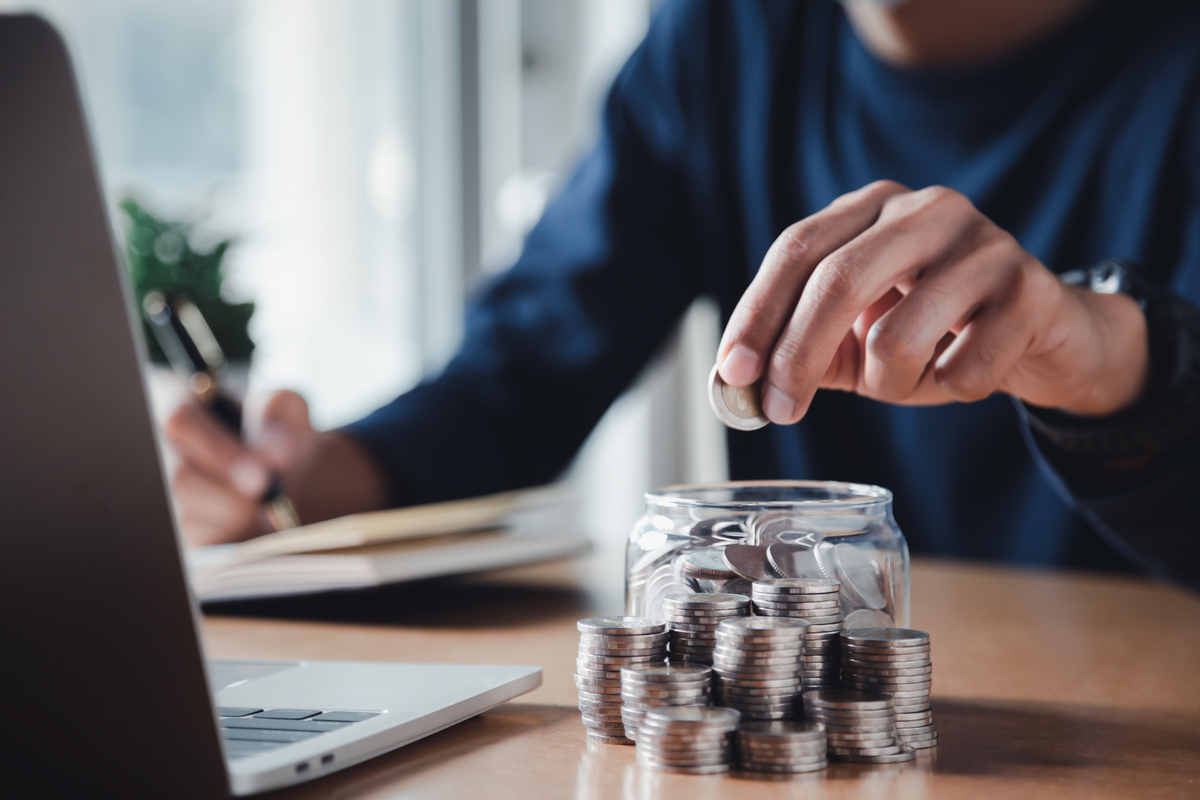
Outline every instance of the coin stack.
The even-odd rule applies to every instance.
[[[638,730],[637,755],[640,764],[652,770],[690,774],[712,774],[728,772],[733,764],[733,737],[740,720],[740,714],[735,710],[727,708],[685,706],[659,708],[648,711]]]
[[[710,667],[698,664],[640,664],[621,668],[622,701],[621,716],[627,738],[636,741],[638,728],[647,712],[654,708],[673,706],[706,706],[711,704],[712,671]]]
[[[803,688],[801,670],[807,624],[804,620],[770,617],[743,617],[723,620],[717,628],[713,665],[717,678],[714,694],[719,704],[739,710],[745,719],[762,720],[792,719],[799,716],[799,699]]]
[[[801,671],[805,689],[834,688],[839,685],[840,674],[839,641],[843,620],[840,595],[840,583],[834,580],[815,578],[757,580],[752,587],[753,608],[757,615],[803,619],[808,623],[803,664]]]
[[[736,735],[740,768],[750,771],[772,773],[795,773],[817,771],[827,766],[827,740],[824,728],[814,723],[786,721],[761,721],[742,723]]]
[[[624,616],[583,619],[577,623],[580,639],[575,682],[579,692],[579,705],[589,740],[611,744],[633,744],[626,736],[622,721],[621,670],[625,666],[662,663],[665,659],[667,638],[666,623],[658,619]]]
[[[663,615],[670,627],[669,642],[669,657],[672,662],[711,665],[716,641],[716,631],[719,624],[726,619],[749,616],[751,603],[749,598],[743,595],[721,594],[673,594],[666,597],[663,602]]]
[[[880,693],[825,689],[805,692],[803,698],[805,714],[809,721],[822,725],[825,729],[829,756],[837,760],[859,763],[891,763],[912,760],[915,752],[911,747],[899,743],[896,738],[896,719],[891,697]]]
[[[896,718],[897,735],[902,742],[916,749],[935,747],[939,741],[929,702],[932,670],[929,633],[897,628],[865,628],[842,632],[843,682],[844,688],[885,693],[892,697]]]

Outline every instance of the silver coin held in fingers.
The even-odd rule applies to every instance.
[[[762,413],[758,384],[747,387],[736,387],[726,384],[719,374],[718,366],[714,366],[709,378],[709,402],[716,416],[727,426],[739,430],[756,430],[769,424],[769,420]]]

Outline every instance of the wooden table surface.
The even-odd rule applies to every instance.
[[[539,664],[544,668],[544,686],[518,700],[378,759],[277,794],[289,798],[553,798],[647,800],[654,798],[976,798],[1139,798],[1200,797],[1200,596],[1142,579],[918,560],[912,570],[912,626],[931,632],[934,670],[933,707],[941,744],[908,764],[865,766],[833,763],[824,771],[774,781],[741,774],[699,777],[658,774],[638,768],[633,747],[588,745],[575,703],[573,673],[578,618],[621,611],[614,591],[474,584],[397,587],[370,593],[241,605],[205,615],[206,652],[217,657]]]

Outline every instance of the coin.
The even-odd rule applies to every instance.
[[[746,617],[729,620],[722,620],[719,630],[734,636],[752,636],[759,634],[765,636],[781,636],[793,633],[801,636],[807,627],[806,623],[800,620],[784,619],[772,619],[756,617]]]
[[[588,653],[581,653],[577,655],[577,665],[594,669],[598,666],[612,666],[617,667],[637,663],[661,663],[663,659],[661,651],[650,651],[646,655],[630,656],[617,656],[595,655]]]
[[[929,644],[929,633],[915,630],[896,628],[864,628],[845,632],[841,638],[846,644],[880,648],[889,648],[925,645]]]
[[[891,700],[887,698],[880,698],[879,695],[854,691],[836,690],[825,689],[806,692],[804,696],[806,705],[811,703],[815,708],[876,710],[883,710],[891,707]]]
[[[721,548],[715,547],[707,547],[686,552],[676,561],[687,576],[709,579],[722,579],[734,577],[735,573],[726,564]]]
[[[586,644],[589,649],[647,649],[664,646],[668,638],[667,633],[653,635],[635,636],[610,636],[591,634],[581,634],[580,639],[581,644]]]
[[[871,609],[857,609],[848,614],[843,624],[845,629],[854,629],[892,626],[893,619],[884,612]]]
[[[931,674],[928,670],[920,671],[913,675],[893,675],[889,676],[871,675],[864,675],[856,669],[851,669],[849,675],[856,682],[866,685],[874,685],[887,686],[900,689],[905,689],[922,685],[928,685],[931,681]]]
[[[652,666],[635,666],[623,667],[621,671],[622,679],[627,682],[646,683],[661,683],[680,684],[685,682],[706,683],[711,683],[711,670],[705,667],[673,664],[660,664]]]
[[[741,544],[732,544],[724,548],[723,556],[728,567],[735,573],[745,579],[753,581],[776,578],[776,574],[772,572],[768,563],[767,548],[762,546]]]
[[[728,427],[746,431],[759,429],[769,424],[769,420],[762,414],[758,384],[747,387],[734,387],[726,384],[719,374],[719,365],[713,367],[709,377],[709,402],[714,413]]]
[[[832,594],[836,596],[840,589],[840,584],[836,581],[819,578],[789,578],[787,579],[779,579],[756,581],[755,591],[764,595],[817,595],[822,596]]]
[[[635,743],[623,736],[606,736],[588,731],[587,736],[588,740],[602,744],[625,745],[631,745]]]
[[[585,633],[609,635],[634,635],[664,633],[668,627],[664,620],[643,617],[618,616],[583,619],[576,624],[579,631]]]
[[[846,543],[839,543],[830,548],[831,559],[836,573],[843,585],[843,592],[856,601],[855,605],[876,610],[886,608],[887,600],[882,583],[882,569],[876,562],[863,552],[863,548]]]
[[[763,600],[760,595],[754,599],[753,604],[754,610],[767,609],[791,612],[795,612],[794,616],[837,616],[840,620],[841,608],[839,601],[831,601],[819,603],[792,603],[785,601],[779,601]]]
[[[910,747],[901,745],[898,752],[893,754],[873,756],[860,754],[840,754],[836,756],[836,760],[852,763],[883,764],[888,763],[899,763],[913,760],[916,752]]]
[[[820,762],[805,766],[779,766],[759,763],[747,764],[742,765],[742,769],[752,772],[761,773],[784,773],[788,774],[803,773],[818,771],[826,768],[827,763],[823,758]]]

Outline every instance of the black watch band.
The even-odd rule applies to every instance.
[[[1113,415],[1100,418],[1082,417],[1023,404],[1029,424],[1037,437],[1061,450],[1078,456],[1109,460],[1159,455],[1200,434],[1200,312],[1192,304],[1145,280],[1128,264],[1116,259],[1109,259],[1090,269],[1061,275],[1064,283],[1082,286],[1101,293],[1125,293],[1139,303],[1146,316],[1151,365],[1150,384],[1144,397],[1137,405]]]

